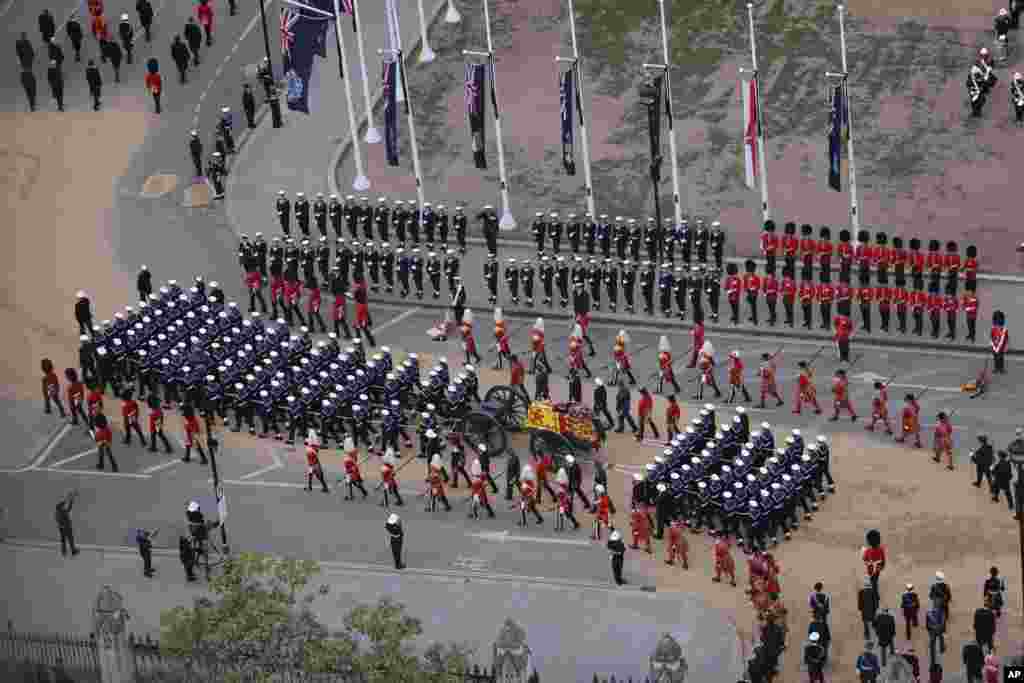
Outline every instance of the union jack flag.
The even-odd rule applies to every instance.
[[[280,16],[280,35],[282,56],[290,56],[292,46],[295,40],[294,26],[299,20],[301,16],[297,12],[290,8],[282,8]]]
[[[465,82],[465,101],[467,113],[475,115],[479,113],[477,105],[478,105],[480,93],[475,76],[475,66],[472,64],[467,64],[465,68],[466,69]]]

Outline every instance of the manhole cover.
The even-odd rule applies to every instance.
[[[140,193],[140,197],[145,198],[158,198],[171,192],[177,187],[178,179],[176,175],[170,174],[156,174],[147,178]]]

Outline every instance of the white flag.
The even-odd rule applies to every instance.
[[[745,179],[746,185],[751,189],[757,189],[757,183],[760,171],[758,164],[758,146],[761,142],[757,82],[755,78],[741,81],[741,87],[743,114],[743,132]]]

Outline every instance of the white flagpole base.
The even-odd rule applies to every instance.
[[[451,24],[460,23],[462,19],[461,15],[455,6],[453,0],[449,0],[444,22]]]
[[[370,126],[367,131],[365,138],[365,142],[369,144],[376,144],[382,141],[382,137],[379,131],[376,127]]]
[[[517,224],[511,212],[509,211],[505,211],[500,219],[499,226],[500,229],[506,231],[514,230]]]
[[[427,63],[433,62],[436,58],[436,53],[429,47],[431,46],[425,44],[421,50],[418,58],[418,62],[422,64]]]
[[[356,177],[353,183],[353,188],[357,191],[361,192],[366,190],[370,188],[370,181],[366,175],[360,175]]]

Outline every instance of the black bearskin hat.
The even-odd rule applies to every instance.
[[[935,252],[941,250],[941,243],[937,240],[930,240],[929,243],[928,248],[930,252]]]
[[[909,243],[909,247],[911,251],[916,251],[920,250],[921,246],[921,240],[917,238],[912,238]]]
[[[748,259],[745,263],[745,269],[747,273],[754,273],[756,270],[756,264],[754,260]]]
[[[873,529],[866,532],[866,542],[869,547],[874,548],[878,548],[881,544],[881,533],[877,530]]]
[[[894,237],[892,240],[892,245],[894,249],[903,249],[903,239],[900,237]]]
[[[976,245],[969,245],[966,249],[966,254],[968,258],[977,258],[978,251]]]
[[[730,275],[736,275],[739,271],[737,264],[733,263],[728,263],[727,265],[726,272]]]
[[[776,225],[774,221],[769,219],[769,220],[765,221],[763,227],[764,231],[769,232],[774,232],[776,229]]]
[[[857,240],[861,243],[865,243],[870,241],[870,233],[866,230],[860,230],[857,234]]]
[[[796,226],[795,222],[787,222],[784,227],[784,231],[786,235],[796,235]]]
[[[845,229],[840,231],[839,236],[839,240],[844,243],[850,242],[851,238],[851,232]]]
[[[1000,310],[993,311],[992,319],[993,325],[1001,326],[1005,326],[1005,316],[1004,312]]]
[[[965,289],[971,292],[975,292],[977,287],[977,279],[967,279],[964,284]]]
[[[954,241],[950,241],[946,243],[946,251],[949,253],[958,253],[958,244]]]
[[[801,234],[804,236],[813,236],[813,227],[809,224],[803,224],[801,227]]]
[[[888,241],[888,236],[884,232],[876,233],[876,243],[882,246],[887,245]]]
[[[831,231],[827,226],[823,226],[819,232],[819,238],[825,240],[831,240]]]

